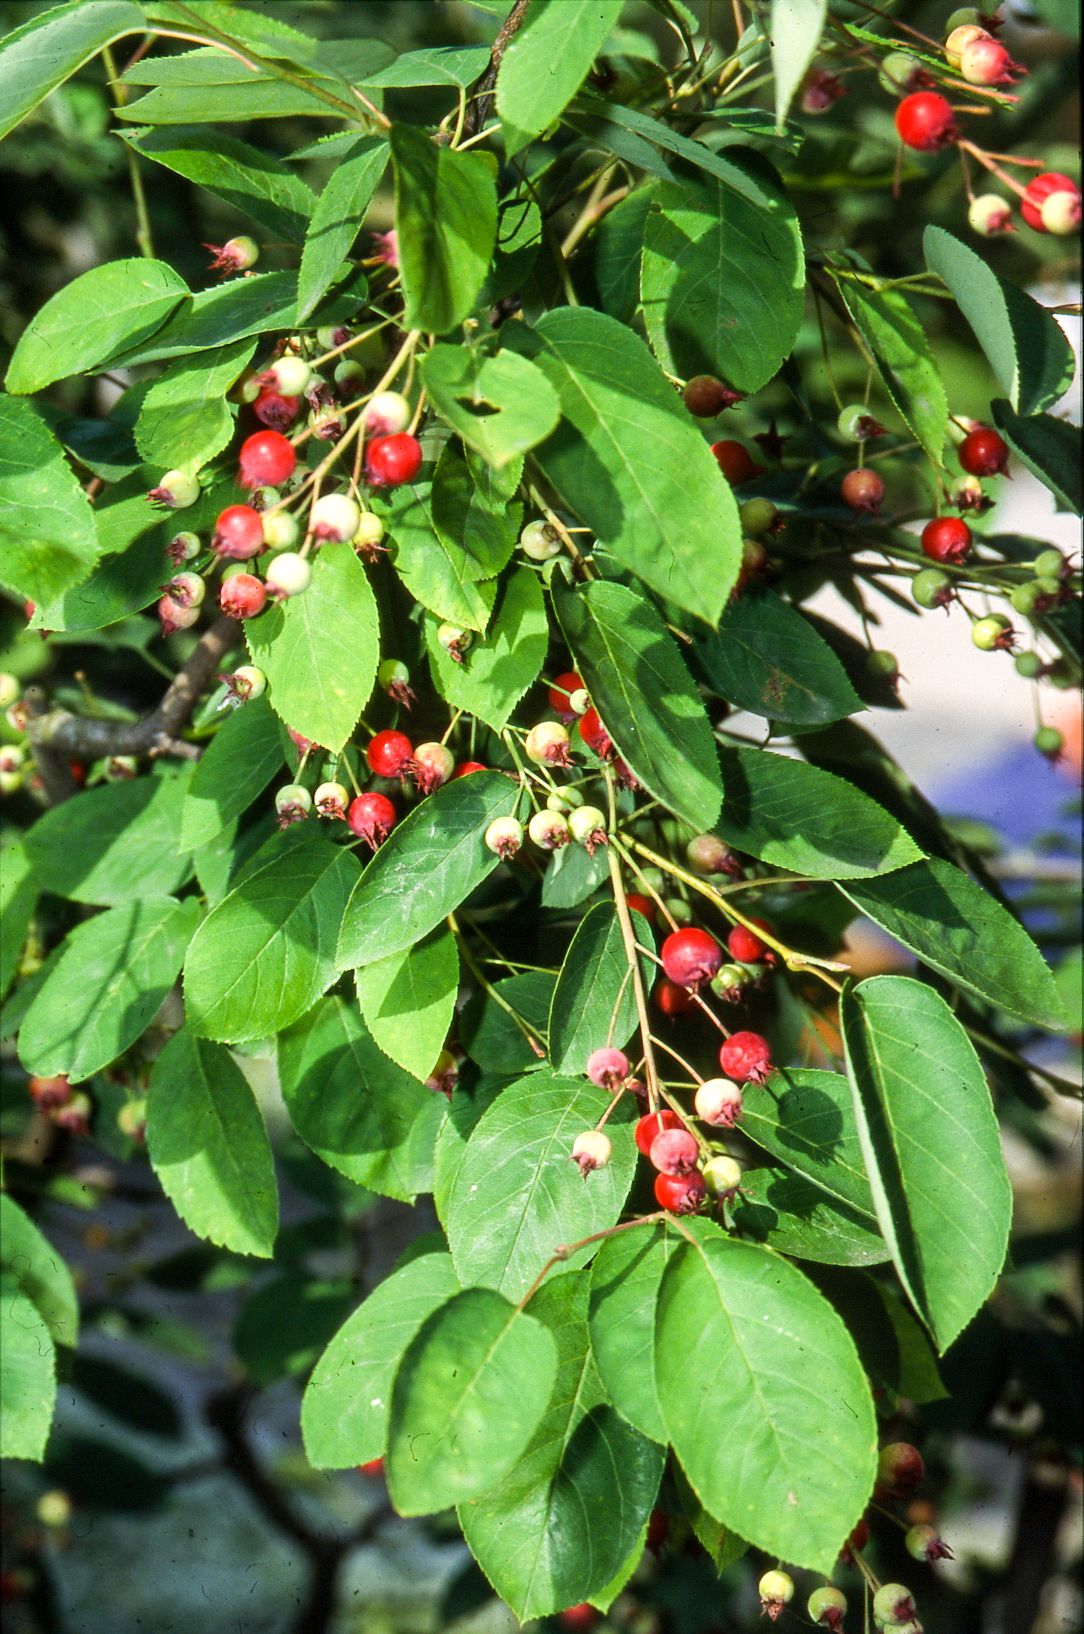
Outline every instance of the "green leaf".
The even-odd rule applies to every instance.
[[[195,1234],[235,1253],[271,1258],[278,1225],[278,1198],[271,1147],[253,1092],[229,1052],[217,1044],[196,1036],[186,1027],[175,1033],[155,1062],[149,1087],[146,1140],[152,1166],[181,1219]]]
[[[1011,1219],[1012,1196],[988,1088],[972,1044],[944,1000],[930,987],[905,977],[883,976],[868,979],[843,995],[841,1021],[856,1120],[879,1223],[908,1296],[942,1353],[964,1329],[992,1291],[1004,1262]]]
[[[716,1573],[720,1575],[747,1552],[749,1545],[735,1533],[731,1531],[706,1510],[693,1490],[679,1465],[675,1465],[673,1471],[675,1486],[684,1512],[697,1538],[711,1559]]]
[[[113,360],[121,367],[184,356],[191,352],[220,347],[253,335],[294,328],[296,316],[297,278],[294,272],[276,271],[233,279],[200,292],[149,340]]]
[[[716,828],[728,844],[776,866],[822,879],[858,878],[887,873],[917,859],[922,854],[897,821],[875,802],[836,775],[768,751],[726,748],[720,754],[724,794],[723,811]]]
[[[358,1185],[407,1202],[430,1187],[435,1129],[445,1102],[390,1060],[370,1036],[359,1014],[340,997],[319,1001],[303,1019],[279,1036],[279,1069],[284,1099],[297,1135],[322,1159]]]
[[[483,1079],[475,1081],[470,1089],[464,1084],[457,1086],[438,1129],[433,1158],[433,1200],[437,1215],[443,1228],[447,1215],[447,1205],[470,1136],[481,1117],[502,1090],[502,1079]]]
[[[931,225],[925,228],[923,244],[927,267],[944,279],[1017,413],[1026,416],[1041,412],[1062,397],[1072,381],[1075,366],[1072,347],[1054,317],[1020,288],[999,278],[979,255],[942,228]]]
[[[302,244],[316,200],[311,188],[277,158],[221,131],[195,127],[175,127],[158,129],[122,130],[116,133],[140,155],[195,183],[225,202],[231,210],[241,210],[273,236],[292,244]]]
[[[489,64],[489,47],[474,45],[461,46],[447,45],[443,46],[428,46],[402,53],[394,62],[358,82],[365,86],[385,89],[436,86],[454,86],[467,90]]]
[[[948,1394],[941,1379],[932,1347],[923,1327],[909,1311],[895,1289],[869,1275],[840,1270],[819,1269],[812,1273],[819,1287],[839,1313],[854,1340],[870,1381],[899,1396],[919,1404],[944,1399]]]
[[[478,566],[461,544],[454,544],[436,530],[432,517],[430,484],[404,484],[393,492],[381,514],[385,516],[388,533],[395,546],[394,565],[410,596],[441,619],[477,632],[485,629],[497,596],[497,582],[473,583]]]
[[[373,1038],[387,1056],[415,1078],[424,1082],[432,1071],[451,1028],[459,982],[459,958],[455,938],[444,925],[411,947],[365,965],[355,973],[360,1009]]]
[[[403,1354],[426,1319],[459,1291],[449,1254],[436,1252],[422,1255],[395,1270],[358,1307],[330,1341],[316,1365],[304,1393],[301,1409],[301,1431],[306,1455],[313,1468],[346,1469],[369,1461],[384,1454],[393,1377]]]
[[[559,116],[580,87],[620,16],[622,0],[534,0],[505,50],[497,78],[497,106],[508,158],[546,130]]]
[[[255,1384],[264,1388],[282,1379],[308,1373],[352,1305],[354,1297],[347,1282],[314,1277],[307,1269],[293,1270],[260,1285],[246,1298],[233,1329],[232,1341],[235,1357]]]
[[[605,1046],[624,1047],[637,1026],[637,1011],[630,967],[613,901],[597,904],[583,917],[567,950],[554,991],[549,1018],[549,1049],[554,1071],[572,1074],[583,1073],[590,1053]],[[634,912],[631,917],[638,942],[645,947],[654,947],[650,926],[642,916]],[[641,955],[641,974],[648,989],[654,976],[652,963]]]
[[[1023,926],[982,887],[949,862],[933,856],[875,881],[839,887],[858,909],[949,980],[999,1007],[1049,1029],[1062,1025],[1063,1011],[1051,972],[1037,946]]]
[[[76,1084],[110,1064],[140,1037],[156,1014],[177,976],[199,913],[196,901],[156,897],[111,907],[75,928],[64,941],[62,953],[30,1006],[19,1033],[19,1055],[28,1071],[44,1077],[64,1073]]]
[[[903,293],[898,290],[872,290],[851,279],[837,278],[837,287],[871,353],[887,389],[900,414],[933,463],[940,464],[948,411],[947,399],[930,340]]]
[[[584,1177],[570,1155],[574,1136],[594,1124],[608,1101],[605,1093],[583,1078],[559,1077],[542,1070],[508,1085],[478,1122],[469,1140],[445,1208],[449,1244],[460,1281],[495,1288],[513,1298],[521,1297],[557,1247],[609,1228],[616,1222],[631,1183],[637,1154],[624,1106],[606,1124],[614,1148],[610,1164]],[[593,1249],[588,1246],[552,1269],[553,1277],[586,1262]]]
[[[515,568],[506,579],[491,622],[484,635],[473,643],[461,664],[454,661],[438,640],[436,621],[426,619],[425,636],[434,683],[451,709],[460,709],[479,718],[498,732],[502,731],[525,692],[538,679],[547,653],[549,630],[543,595],[537,576],[525,566]]]
[[[808,1180],[835,1201],[861,1215],[869,1231],[875,1229],[876,1217],[855,1120],[848,1081],[840,1074],[820,1070],[788,1068],[771,1076],[763,1092],[748,1094],[742,1117],[742,1132],[788,1168]]]
[[[717,755],[710,724],[696,689],[658,612],[639,591],[610,581],[597,580],[573,592],[553,580],[552,595],[559,622],[590,696],[623,759],[651,794],[700,833],[713,824],[722,802]]]
[[[405,307],[403,325],[440,335],[448,332],[469,315],[486,276],[494,248],[497,222],[496,165],[492,154],[476,152],[462,153],[437,145],[417,127],[397,124],[390,133],[395,180],[395,215]]]
[[[994,422],[1021,463],[1053,493],[1059,509],[1068,509],[1080,516],[1084,507],[1080,470],[1081,460],[1081,428],[1049,414],[1017,415],[1004,399],[994,399],[990,405]]]
[[[489,464],[499,468],[541,442],[555,428],[561,410],[557,394],[540,370],[516,353],[505,351],[489,357],[467,346],[437,345],[424,355],[420,367],[420,375],[436,410],[467,446],[476,449]]]
[[[552,1614],[603,1591],[641,1538],[658,1490],[665,1454],[622,1420],[607,1402],[593,1363],[587,1321],[588,1277],[580,1272],[543,1287],[530,1302],[530,1314],[549,1329],[557,1346],[558,1366],[551,1402],[528,1447],[501,1484],[482,1498],[459,1506],[465,1541],[500,1596],[520,1620]]]
[[[864,708],[835,653],[799,612],[769,590],[746,591],[726,609],[717,632],[698,644],[697,657],[712,685],[727,702],[770,720],[797,725],[826,725]]]
[[[546,908],[561,909],[577,906],[594,894],[608,877],[608,857],[604,848],[597,848],[592,856],[583,846],[567,845],[553,854],[547,863],[543,876],[541,899]]]
[[[338,928],[359,867],[353,853],[303,829],[286,832],[275,847],[264,848],[265,858],[203,919],[185,960],[184,987],[188,1022],[196,1034],[232,1043],[269,1037],[302,1016],[330,984],[336,972],[334,949]]]
[[[286,724],[305,737],[338,754],[346,744],[371,693],[380,657],[379,622],[376,602],[363,564],[351,546],[331,544],[317,553],[308,590],[245,625],[252,660],[267,673],[271,706]]]
[[[786,116],[795,95],[817,51],[826,20],[827,0],[772,0],[769,33],[775,90],[776,130],[781,133],[785,128]]]
[[[805,271],[801,235],[796,216],[780,188],[778,209],[770,214],[716,178],[705,178],[693,185],[659,184],[646,222],[641,269],[641,296],[648,339],[663,368],[684,379],[704,372],[719,376],[739,391],[754,392],[772,378],[793,347],[803,315]],[[765,164],[765,188],[775,184]]]
[[[232,710],[203,753],[184,797],[179,845],[182,850],[195,850],[209,843],[253,803],[284,764],[280,726],[265,696],[260,696]]]
[[[19,338],[5,377],[7,391],[18,394],[34,393],[55,381],[97,369],[120,352],[146,341],[190,294],[186,284],[172,268],[162,261],[138,258],[114,261],[92,268],[67,283],[39,309]]]
[[[431,495],[432,522],[445,551],[466,578],[475,582],[498,575],[512,557],[522,517],[522,505],[508,501],[519,485],[523,462],[502,473],[493,472],[476,458],[468,460],[451,441],[442,452],[434,476]]]
[[[41,888],[76,901],[105,906],[127,903],[134,898],[165,896],[177,891],[191,875],[191,859],[180,854],[180,824],[190,770],[180,774],[169,773],[100,785],[47,812],[26,832],[25,843]]]
[[[98,556],[94,514],[58,442],[31,405],[0,397],[0,581],[15,594],[39,602],[49,600],[86,577]]]
[[[300,83],[292,83],[272,72],[254,68],[217,48],[204,48],[175,56],[146,59],[123,76],[127,84],[150,84],[151,90],[117,109],[118,119],[154,126],[245,122],[257,119],[308,117],[341,119],[343,112]],[[333,94],[338,87],[324,75],[312,81]]]
[[[12,831],[7,831],[0,838],[0,999],[5,995],[18,970],[26,943],[28,931],[38,902],[38,886],[32,872],[30,862],[20,837]]]
[[[829,1304],[800,1272],[770,1250],[700,1231],[697,1242],[680,1246],[663,1275],[657,1314],[656,1381],[663,1414],[675,1452],[694,1491],[710,1513],[760,1549],[811,1569],[831,1573],[841,1546],[867,1503],[876,1471],[877,1427],[869,1388],[849,1334]],[[696,1389],[690,1389],[690,1335],[696,1335]]]
[[[450,782],[420,803],[394,831],[366,867],[349,902],[339,938],[338,962],[340,969],[362,965],[404,950],[436,928],[498,866],[498,858],[484,845],[484,832],[494,817],[516,813],[521,795],[516,784],[498,772],[480,772]]]
[[[56,1403],[56,1365],[54,1344],[45,1320],[30,1299],[6,1275],[0,1281],[0,1292],[5,1320],[0,1324],[0,1457],[41,1461],[44,1457]]]
[[[460,1039],[471,1059],[484,1069],[507,1074],[523,1072],[538,1064],[541,1057],[529,1042],[528,1033],[543,1052],[555,977],[546,971],[528,971],[493,984],[493,991],[503,1003],[484,991],[478,991],[463,1010],[460,1022]],[[529,1025],[527,1030],[520,1026],[504,1006],[508,1006]]]
[[[340,266],[352,247],[388,159],[388,144],[382,139],[362,136],[337,164],[315,205],[302,252],[298,288],[298,319],[302,322],[307,319],[337,276]]]
[[[890,1258],[887,1246],[867,1216],[827,1198],[819,1185],[804,1177],[779,1169],[761,1168],[746,1171],[732,1212],[735,1226],[746,1236],[792,1257],[833,1265],[860,1266],[882,1263]]]
[[[100,0],[91,8],[82,0],[72,0],[72,4],[62,5],[36,15],[7,34],[0,47],[0,139],[5,136],[53,91],[101,50],[126,33],[142,33],[146,25],[142,7],[127,0]]]
[[[5,1193],[0,1195],[0,1268],[17,1290],[31,1301],[44,1319],[53,1338],[58,1344],[73,1347],[77,1344],[79,1320],[78,1299],[69,1269],[63,1258],[14,1199]]]
[[[562,404],[563,422],[536,451],[534,457],[560,496],[618,559],[660,594],[710,623],[717,619],[736,578],[740,556],[740,532],[734,500],[707,445],[656,366],[643,342],[623,323],[586,308],[560,308],[545,315],[534,328],[510,324],[501,332],[507,346],[532,358],[555,386]]]
[[[605,214],[592,233],[584,253],[591,257],[590,268],[598,298],[593,304],[617,320],[628,323],[639,306],[639,283],[640,261],[653,194],[650,185],[641,185]]]
[[[606,1240],[600,1247],[591,1271],[590,1323],[592,1344],[596,1365],[608,1395],[619,1412],[636,1428],[664,1446],[668,1440],[655,1382],[655,1321],[658,1292],[665,1269],[682,1239],[673,1231],[657,1225],[624,1231]]]
[[[391,1498],[398,1513],[405,1515],[433,1513],[491,1490],[519,1462],[545,1412],[554,1386],[557,1366],[556,1344],[546,1328],[490,1289],[472,1288],[456,1295],[426,1319],[403,1356],[393,1382],[386,1467]]]
[[[135,428],[135,440],[140,453],[148,464],[195,473],[226,446],[234,433],[235,413],[224,396],[244,370],[254,351],[252,340],[242,340],[226,347],[213,349],[173,362],[146,392]]]

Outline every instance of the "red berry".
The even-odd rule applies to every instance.
[[[218,516],[211,542],[212,549],[222,558],[230,560],[246,560],[258,555],[264,548],[264,536],[262,518],[252,506],[238,504],[226,508]]]
[[[564,672],[558,676],[548,690],[548,697],[550,705],[558,717],[567,724],[574,718],[576,713],[570,706],[570,698],[573,693],[584,689],[584,682],[576,672]]]
[[[657,1554],[667,1538],[669,1531],[669,1517],[664,1510],[653,1509],[649,1518],[646,1541],[646,1547],[652,1554]]]
[[[679,985],[693,988],[712,978],[724,962],[720,944],[708,933],[696,927],[686,927],[666,937],[662,944],[660,955],[666,976]]]
[[[233,575],[221,585],[219,599],[221,610],[232,618],[243,619],[255,616],[261,612],[266,602],[267,592],[263,581],[254,575],[242,572]]]
[[[739,485],[762,473],[764,468],[756,463],[743,443],[732,439],[725,439],[710,446],[711,450],[723,474],[732,486]]]
[[[598,1620],[599,1614],[597,1610],[588,1603],[584,1602],[568,1608],[560,1613],[557,1620],[566,1630],[585,1631],[591,1629]]]
[[[932,519],[926,524],[921,535],[921,548],[927,557],[938,563],[960,564],[968,557],[972,541],[971,529],[961,518],[943,516]]]
[[[924,1461],[919,1451],[911,1443],[888,1443],[879,1451],[876,1493],[880,1498],[901,1500],[910,1496],[924,1478],[925,1470]]]
[[[840,1552],[840,1559],[845,1563],[853,1563],[855,1557],[863,1551],[868,1543],[870,1534],[868,1524],[863,1517],[857,1523]]]
[[[28,1082],[28,1093],[36,1105],[43,1110],[55,1109],[65,1104],[71,1099],[72,1091],[68,1078],[62,1075],[47,1077],[32,1076]]]
[[[987,477],[1003,472],[1006,468],[1009,455],[1009,449],[1003,438],[991,428],[981,427],[970,432],[961,443],[959,450],[960,464],[965,471],[977,477]]]
[[[764,1036],[751,1031],[740,1031],[731,1035],[722,1046],[719,1053],[720,1066],[727,1077],[738,1083],[750,1082],[764,1083],[772,1069],[770,1046]]]
[[[681,1176],[661,1173],[655,1178],[654,1195],[661,1208],[678,1215],[694,1213],[701,1205],[707,1194],[706,1184],[697,1170],[690,1174]]]
[[[408,776],[414,769],[414,754],[412,742],[404,733],[394,730],[388,730],[378,733],[371,741],[366,752],[369,767],[375,775],[393,779]]]
[[[267,485],[278,488],[292,475],[296,465],[296,453],[288,439],[277,430],[264,430],[247,438],[241,447],[239,458],[239,481],[242,488],[252,489]]]
[[[629,909],[639,912],[651,922],[655,921],[657,914],[657,904],[651,899],[638,893],[628,892],[626,899]]]
[[[455,780],[479,771],[484,771],[488,769],[484,764],[474,761],[466,761],[455,766],[450,780]]]
[[[377,1457],[364,1463],[355,1466],[356,1472],[369,1478],[375,1478],[383,1475],[384,1467],[384,1461],[382,1457]]]
[[[655,1112],[647,1114],[638,1120],[634,1132],[635,1143],[643,1156],[649,1156],[654,1142],[663,1132],[684,1128],[682,1121],[676,1112],[667,1107]]]
[[[418,440],[411,434],[404,432],[372,440],[369,444],[366,453],[366,479],[372,487],[392,487],[411,481],[421,467],[422,453]]]
[[[734,926],[727,936],[727,948],[733,959],[743,963],[750,964],[763,962],[770,951],[769,946],[746,927],[740,924]]]
[[[616,752],[612,741],[595,708],[590,708],[579,718],[577,729],[582,741],[601,759],[608,761],[613,759]]]
[[[841,495],[845,503],[854,510],[873,514],[879,510],[885,496],[885,484],[878,473],[868,468],[858,468],[847,473],[841,484]]]
[[[684,1127],[665,1130],[657,1135],[650,1146],[649,1159],[653,1166],[661,1172],[670,1175],[688,1175],[696,1169],[699,1155],[699,1148],[695,1137]]]
[[[956,139],[957,131],[953,110],[947,99],[935,92],[923,91],[906,96],[898,105],[895,116],[896,129],[901,141],[910,148],[923,152],[936,151]]]
[[[1076,182],[1063,173],[1047,172],[1036,177],[1027,185],[1021,205],[1021,212],[1027,224],[1037,231],[1045,231],[1041,215],[1041,208],[1045,199],[1054,193],[1065,192],[1079,196],[1079,188]]]
[[[302,401],[300,397],[284,395],[270,387],[264,387],[252,403],[253,414],[263,425],[278,432],[283,432],[296,420],[301,408]]]
[[[369,792],[355,798],[348,807],[346,820],[353,833],[366,842],[373,851],[388,837],[398,819],[395,807],[387,797],[379,793]]]
[[[652,994],[655,1005],[667,1018],[685,1014],[697,1008],[696,1001],[688,989],[664,976],[657,981]]]

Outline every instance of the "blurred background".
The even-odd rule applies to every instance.
[[[0,1019],[5,1180],[75,1270],[84,1307],[83,1339],[62,1388],[46,1466],[5,1464],[0,1479],[3,1608],[16,1634],[416,1634],[443,1629],[482,1634],[514,1626],[466,1554],[452,1518],[404,1522],[390,1513],[380,1473],[317,1474],[306,1466],[297,1431],[300,1390],[317,1353],[348,1312],[435,1220],[426,1202],[412,1210],[368,1195],[314,1162],[287,1129],[270,1059],[256,1051],[242,1060],[277,1139],[285,1223],[275,1264],[255,1263],[196,1242],[164,1204],[141,1153],[114,1123],[121,1092],[103,1079],[92,1086],[100,1109],[91,1141],[45,1133],[28,1115],[25,1080],[10,1046],[19,1010],[10,1000]],[[953,1349],[941,1370],[952,1399],[888,1421],[885,1438],[919,1438],[930,1472],[912,1519],[934,1511],[957,1559],[915,1568],[890,1527],[875,1530],[870,1559],[881,1574],[916,1582],[929,1634],[1062,1634],[1081,1625],[1080,1442],[1079,1103],[1004,1068],[994,1076],[1017,1201],[1012,1261],[998,1296]],[[876,598],[876,645],[897,655],[901,683],[860,718],[936,805],[955,817],[1030,918],[1079,1017],[1080,965],[1070,959],[1079,884],[1079,699],[1022,681],[1009,655],[976,652],[961,610],[921,615]],[[53,95],[0,149],[7,226],[0,250],[0,352],[50,294],[90,265],[137,252],[125,149],[111,133],[112,96],[98,61]],[[856,249],[887,275],[921,267],[921,230],[931,219],[967,236],[959,170],[949,159],[913,167],[893,200],[892,102],[866,73],[842,70],[847,95],[818,117],[797,115],[806,137],[799,153],[765,149],[780,164],[812,244]],[[723,1634],[758,1627],[754,1571],[742,1562],[717,1579],[706,1557],[676,1523],[599,1625],[638,1634]],[[1077,8],[1060,0],[1003,6],[1005,43],[1032,70],[1011,120],[997,116],[999,144],[1077,175]],[[74,697],[80,671],[100,694],[138,712],[158,697],[161,677],[138,657],[145,616],[90,642],[43,644],[13,603],[0,603],[0,667]],[[397,47],[490,41],[507,5],[459,0],[272,1],[258,10],[329,40],[371,35]],[[161,168],[144,171],[155,250],[197,288],[210,282],[204,246],[250,228],[221,203]],[[1050,306],[1077,301],[1073,244],[1032,234],[990,243],[992,265]],[[982,416],[997,388],[948,302],[922,305],[956,415]],[[1076,524],[1023,472],[980,526],[1080,550]],[[630,2],[614,45],[616,67],[653,52],[673,61],[676,42],[661,8]],[[772,385],[728,419],[728,435],[800,430],[787,387]],[[835,409],[812,320],[795,354],[813,414],[834,425]],[[229,129],[286,156],[313,139],[310,121],[283,120]],[[933,501],[917,470],[901,460],[884,467],[899,513],[920,519]],[[861,922],[849,934],[853,959],[864,970],[899,967],[906,955]],[[1022,1041],[1048,1069],[1079,1082],[1079,1018],[1075,1038]],[[102,413],[125,382],[58,387],[58,409]],[[859,618],[831,586],[811,586],[805,606],[860,635]],[[1038,717],[1066,733],[1067,758],[1053,767],[1030,747]],[[735,37],[730,5],[684,5],[728,47]],[[393,94],[388,111],[429,121],[440,92]],[[940,38],[950,4],[905,6],[906,21]],[[858,362],[842,356],[836,383],[847,401],[865,389]],[[12,29],[46,7],[6,0],[0,22]],[[298,167],[315,189],[328,178],[328,160]],[[262,243],[263,265],[286,264],[286,247]],[[374,229],[392,224],[387,195],[370,216]],[[553,1620],[552,1627],[588,1628],[587,1611]],[[1079,382],[1058,410],[1079,420]],[[1079,352],[1079,315],[1061,317]],[[767,83],[750,100],[769,106]]]

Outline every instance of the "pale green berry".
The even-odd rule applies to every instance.
[[[285,511],[278,511],[262,517],[262,524],[264,541],[268,548],[275,551],[292,549],[298,541],[300,530],[296,517]]]
[[[555,557],[560,553],[562,546],[559,534],[549,523],[537,519],[527,524],[521,532],[519,540],[520,547],[531,560],[545,561]]]

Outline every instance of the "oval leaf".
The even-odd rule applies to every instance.
[[[180,841],[181,821],[189,775],[147,776],[101,785],[45,813],[26,833],[25,844],[41,887],[79,902],[109,906],[137,898],[168,895],[183,885],[191,873],[191,860],[183,855]]]
[[[497,229],[496,162],[490,153],[463,153],[435,145],[429,136],[416,127],[396,123],[390,134],[395,180],[395,220],[405,307],[403,326],[442,335],[469,316],[489,268]]]
[[[665,1269],[682,1239],[674,1232],[658,1225],[620,1232],[603,1242],[592,1267],[589,1320],[595,1362],[609,1397],[623,1417],[650,1438],[665,1445],[668,1440],[655,1382],[655,1321],[658,1292]]]
[[[424,1081],[432,1071],[450,1030],[459,983],[459,959],[455,938],[446,927],[441,927],[413,946],[361,967],[355,976],[359,1004],[370,1033],[386,1055],[415,1078]]]
[[[539,369],[518,354],[506,351],[490,357],[466,346],[436,345],[421,359],[420,374],[436,410],[468,446],[476,450],[491,465],[500,468],[542,441],[555,427],[561,410],[556,392]]]
[[[862,1266],[883,1263],[891,1257],[888,1248],[868,1217],[828,1198],[820,1187],[803,1176],[778,1169],[760,1168],[746,1171],[733,1212],[734,1225],[743,1235],[796,1258],[833,1265]]]
[[[371,200],[387,163],[388,147],[385,140],[364,136],[338,161],[313,210],[302,253],[298,286],[298,321],[304,323],[337,276],[341,265],[354,243]]]
[[[607,1046],[623,1048],[637,1026],[637,1010],[629,963],[616,911],[612,903],[599,903],[581,920],[566,954],[553,994],[549,1016],[550,1057],[555,1071],[576,1074],[584,1072],[591,1051]],[[654,945],[649,923],[635,911],[631,915],[638,943],[650,949]],[[655,968],[646,957],[641,957],[641,969],[646,988],[650,988]]]
[[[0,1195],[0,1267],[16,1288],[34,1303],[57,1343],[74,1347],[78,1338],[79,1315],[78,1299],[69,1269],[63,1258],[44,1236],[36,1224],[7,1193]]]
[[[57,440],[31,405],[6,398],[0,400],[0,582],[14,593],[40,603],[49,601],[86,578],[98,557],[98,545],[94,513]]]
[[[265,697],[258,697],[231,712],[202,755],[186,793],[182,814],[180,845],[183,850],[194,850],[212,841],[261,794],[284,762],[281,728]]]
[[[828,644],[796,609],[769,591],[749,589],[727,608],[717,632],[698,645],[697,657],[709,681],[724,699],[737,707],[781,723],[808,726],[830,724],[865,707],[849,681],[844,668]]]
[[[542,132],[558,118],[586,77],[594,59],[620,18],[621,0],[534,0],[515,33],[508,41],[497,78],[497,103],[506,149],[509,157]]]
[[[746,1098],[741,1124],[742,1132],[787,1167],[814,1184],[829,1197],[864,1216],[869,1230],[875,1227],[875,1211],[854,1116],[849,1082],[843,1075],[814,1069],[785,1069],[771,1075],[763,1093],[750,1093]]]
[[[518,567],[505,580],[492,619],[483,635],[472,644],[463,663],[456,663],[440,643],[435,620],[426,620],[426,642],[435,685],[450,707],[475,715],[498,732],[503,730],[517,704],[542,671],[550,638],[544,600],[537,576],[526,567]]]
[[[32,1302],[6,1275],[0,1278],[0,1299],[3,1303],[4,1319],[0,1326],[0,1457],[41,1461],[44,1457],[55,1408],[57,1390],[55,1348],[45,1319]]]
[[[904,420],[932,461],[940,463],[948,412],[946,393],[926,331],[900,290],[871,290],[851,279],[836,278],[839,291],[868,346],[891,397]]]

